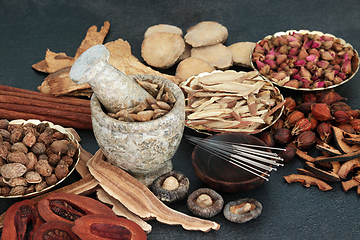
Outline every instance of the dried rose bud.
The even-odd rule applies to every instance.
[[[317,130],[317,131],[321,140],[326,143],[328,143],[330,140],[332,136],[332,128],[330,124],[326,122],[322,122],[318,125]]]
[[[292,135],[298,135],[303,132],[309,130],[310,130],[311,125],[310,124],[310,120],[306,118],[304,118],[300,120],[296,123],[291,132]]]
[[[328,121],[333,119],[333,116],[332,116],[328,106],[324,103],[317,103],[312,106],[311,113],[314,118],[319,121]]]
[[[289,129],[285,128],[281,128],[277,130],[276,131],[274,134],[274,139],[276,143],[283,145],[285,145],[289,143],[293,140],[293,138]]]
[[[296,123],[298,121],[304,118],[304,113],[301,112],[297,110],[294,111],[287,117],[285,121],[284,126],[287,128],[294,126]]]
[[[316,141],[316,134],[312,131],[308,130],[308,131],[303,132],[296,138],[295,143],[296,143],[298,148],[302,150],[304,150],[308,149],[312,146],[313,146]]]
[[[333,114],[335,121],[341,124],[345,124],[351,120],[352,120],[352,116],[347,113],[347,112],[339,110],[340,111],[337,111]]]

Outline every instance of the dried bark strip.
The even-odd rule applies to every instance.
[[[317,185],[319,189],[323,191],[327,191],[332,189],[332,187],[323,181],[319,179],[313,177],[297,174],[290,174],[292,175],[284,176],[284,178],[288,183],[301,182],[303,186],[308,187],[309,187],[312,185]]]

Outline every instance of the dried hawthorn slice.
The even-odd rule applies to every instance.
[[[72,224],[77,219],[85,215],[98,214],[102,214],[112,216],[116,216],[114,212],[110,208],[104,204],[94,199],[87,197],[74,194],[66,193],[52,193],[38,203],[38,210],[39,214],[46,222],[51,221],[63,221]]]
[[[144,240],[148,238],[146,234],[141,227],[134,222],[125,218],[114,216],[110,216],[98,214],[93,215],[87,215],[75,220],[75,224],[72,228],[72,231],[76,234],[82,239],[91,240],[111,239],[118,240]]]
[[[63,240],[80,240],[80,238],[74,233],[73,233],[71,229],[73,225],[65,222],[57,221],[52,221],[44,223],[34,232],[33,239],[36,240],[46,240],[50,239]]]
[[[39,216],[36,209],[35,205],[36,203],[30,200],[24,200],[14,204],[7,210],[5,215],[3,229],[1,237],[1,240],[14,240],[33,239],[32,236],[34,232],[38,229],[43,222]]]

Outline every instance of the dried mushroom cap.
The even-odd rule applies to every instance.
[[[200,188],[189,195],[187,202],[188,207],[191,212],[197,216],[205,218],[210,218],[214,216],[220,212],[222,210],[224,203],[222,196],[213,190],[209,188]],[[209,197],[211,198],[211,202],[209,201]]]
[[[240,199],[236,201],[232,201],[225,205],[223,213],[224,213],[225,218],[232,222],[239,223],[243,223],[251,220],[258,217],[261,213],[262,209],[262,207],[261,203],[253,199],[247,198],[243,199]]]
[[[190,183],[188,178],[182,173],[177,171],[172,171],[162,175],[155,179],[151,186],[151,189],[157,198],[166,203],[170,203],[183,200],[187,196],[189,188]]]

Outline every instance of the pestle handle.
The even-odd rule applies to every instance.
[[[146,98],[152,97],[148,92],[132,79],[108,63],[110,52],[104,45],[100,44],[92,47],[87,50],[76,60],[71,69],[69,75],[72,80],[77,84],[89,83],[94,93],[105,108],[110,112],[115,113],[122,109],[133,107],[133,100],[136,100],[140,102],[146,102]]]

